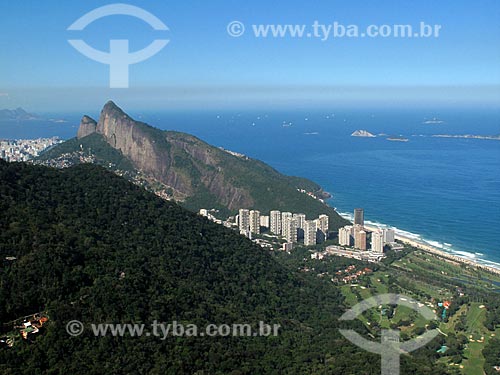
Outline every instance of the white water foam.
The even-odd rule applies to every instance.
[[[484,258],[484,253],[479,252],[475,252],[453,249],[453,245],[445,242],[443,243],[437,241],[424,239],[421,235],[400,229],[396,227],[381,223],[365,220],[365,223],[370,226],[382,228],[394,229],[396,234],[402,237],[429,245],[446,252],[463,258],[467,260],[472,260],[480,264],[481,264],[500,269],[500,263],[494,262]],[[343,212],[338,212],[340,216],[352,222],[355,216],[351,213]]]

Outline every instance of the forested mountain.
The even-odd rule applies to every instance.
[[[97,166],[87,164],[65,169],[54,169],[0,161],[0,318],[3,323],[37,312],[43,312],[50,319],[39,334],[28,340],[18,339],[13,347],[0,347],[0,374],[337,374],[380,374],[380,358],[352,346],[338,334],[338,318],[344,310],[342,294],[328,282],[281,265],[269,253],[238,234],[160,198]],[[200,325],[263,322],[282,325],[278,337],[169,337],[165,340],[150,336],[132,337],[95,337],[88,327],[91,323],[150,323],[156,320],[163,323],[175,321]],[[443,370],[436,368],[426,360],[425,353],[403,356],[403,374],[443,374]],[[66,324],[72,320],[83,321],[87,329],[81,336],[71,337],[66,331]],[[352,325],[360,332],[366,332],[361,323]]]
[[[316,183],[303,178],[286,176],[260,161],[212,146],[191,135],[174,131],[163,131],[134,120],[110,101],[105,105],[97,122],[88,116],[82,118],[77,137],[57,146],[41,156],[40,160],[44,161],[65,158],[77,163],[81,162],[81,156],[92,156],[92,161],[113,169],[139,172],[143,178],[154,182],[169,195],[189,209],[197,212],[200,208],[219,209],[226,215],[237,212],[240,208],[256,209],[266,213],[274,209],[278,210],[304,213],[312,219],[321,214],[329,214],[331,230],[335,230],[346,223],[333,208],[297,189],[311,193],[320,199],[328,196]]]

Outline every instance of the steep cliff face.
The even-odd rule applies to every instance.
[[[126,157],[131,160],[136,169],[157,180],[188,196],[194,194],[190,181],[178,174],[175,170],[171,168],[171,161],[168,144],[164,141],[164,136],[162,132],[147,125],[133,120],[111,101],[108,101],[102,110],[94,131],[103,136],[109,145],[118,150]],[[81,132],[83,134],[91,130],[85,124]]]
[[[132,119],[110,100],[102,109],[98,123],[87,116],[83,117],[78,134],[78,138],[82,138],[94,132],[101,134],[109,145],[118,150],[133,163],[136,169],[181,193],[186,196],[192,196],[203,190],[207,190],[223,205],[232,210],[253,205],[253,200],[245,189],[235,187],[226,181],[219,165],[220,161],[216,156],[220,151],[190,135],[174,132],[164,132]]]
[[[91,118],[87,116],[83,116],[80,125],[77,135],[78,140],[79,139],[85,137],[95,132],[96,132],[96,128],[97,124],[96,121]]]

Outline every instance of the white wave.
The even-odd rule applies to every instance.
[[[486,265],[489,266],[500,269],[500,263],[491,261],[484,259],[479,259],[479,260],[481,263]]]
[[[416,240],[421,240],[421,236],[418,234],[399,229],[395,227],[394,227],[396,231],[397,234],[401,236]]]
[[[476,255],[473,253],[465,251],[453,250],[452,253],[455,254],[459,255],[459,256],[468,258],[469,259],[476,259]]]
[[[381,228],[389,228],[395,230],[396,235],[407,238],[411,240],[429,245],[452,254],[456,255],[465,259],[472,260],[480,264],[481,264],[500,269],[500,263],[495,262],[484,258],[484,254],[479,252],[472,252],[453,249],[451,243],[442,242],[442,243],[437,241],[424,239],[421,235],[398,228],[397,227],[374,221],[365,220],[365,223],[369,226]],[[340,216],[352,222],[354,219],[353,213],[347,212],[338,212]]]
[[[353,221],[353,214],[342,212],[338,212],[339,215],[344,218],[350,221]]]
[[[425,240],[423,241],[430,245],[434,247],[436,247],[440,249],[443,249],[444,247],[444,245],[439,242],[430,240],[423,239]]]

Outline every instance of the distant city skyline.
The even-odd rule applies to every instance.
[[[270,5],[262,0],[248,3],[222,1],[206,2],[149,2],[137,0],[126,3],[148,10],[168,26],[169,32],[153,31],[150,26],[130,16],[109,16],[96,21],[82,31],[67,31],[69,26],[88,11],[113,3],[104,1],[58,2],[50,0],[45,2],[26,1],[21,3],[2,2],[0,6],[2,57],[0,61],[0,108],[25,107],[30,110],[73,110],[92,107],[112,97],[131,108],[151,109],[172,108],[223,108],[351,106],[420,106],[434,104],[456,106],[484,104],[495,105],[500,101],[500,36],[498,29],[500,3],[496,0],[440,2],[427,0],[416,3],[387,0],[370,3],[358,1],[346,2],[318,1],[313,4],[297,1]],[[335,22],[363,27],[373,24],[408,24],[417,27],[421,22],[442,27],[439,38],[343,38],[323,41],[312,38],[258,38],[252,35],[252,25],[312,25],[316,20],[328,26]],[[130,67],[130,89],[109,89],[109,67],[86,58],[68,44],[68,39],[80,38],[96,49],[108,52],[110,39],[128,39],[131,51],[140,50],[161,36],[170,39],[169,44],[152,59]],[[228,36],[227,25],[235,20],[246,24],[246,33],[240,37]]]

